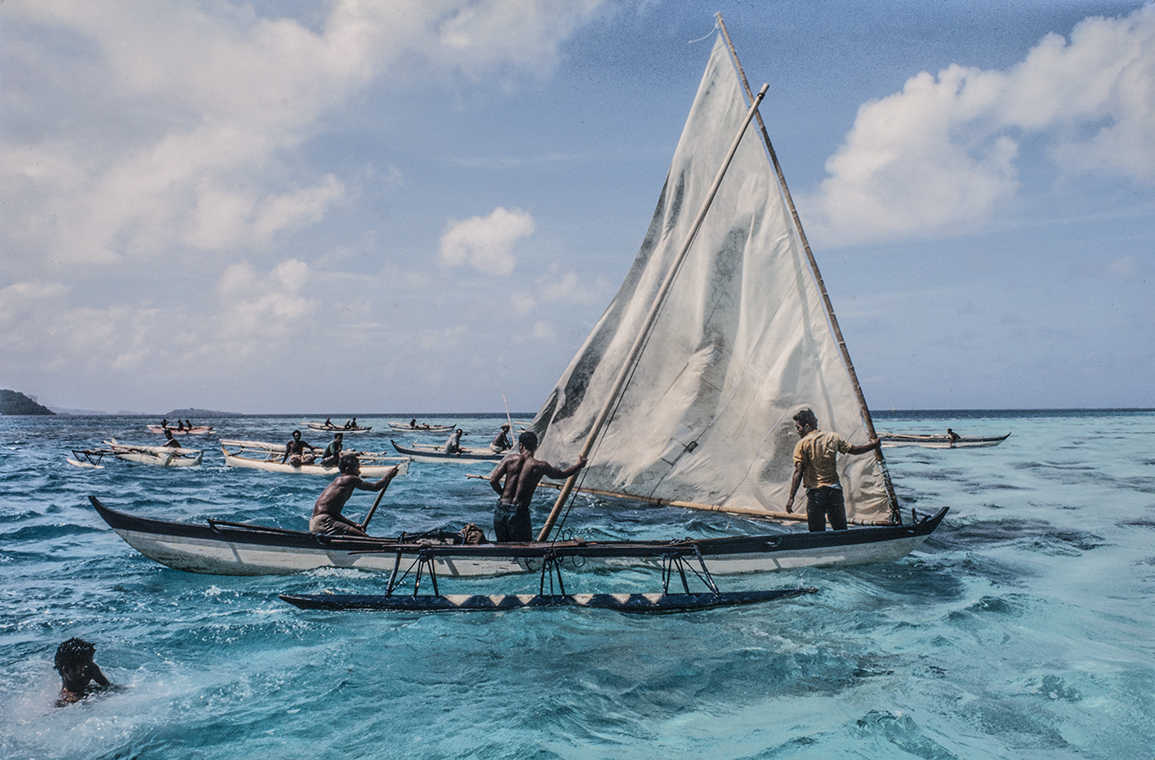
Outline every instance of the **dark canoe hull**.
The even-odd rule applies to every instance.
[[[305,595],[281,594],[280,599],[302,609],[337,611],[351,610],[372,611],[428,612],[504,611],[518,609],[542,609],[571,608],[604,609],[627,613],[658,614],[698,611],[716,608],[748,605],[796,597],[817,592],[815,587],[712,593],[591,594],[525,595],[340,595],[331,594]]]
[[[401,446],[396,441],[391,439],[391,444],[396,451],[417,461],[422,461],[439,463],[443,462],[474,463],[484,462],[495,463],[501,462],[505,455],[491,452],[465,452],[454,454],[448,454],[423,448],[419,449]]]
[[[677,554],[696,557],[699,551],[713,574],[755,573],[807,567],[850,565],[897,560],[921,544],[940,524],[949,508],[909,525],[867,527],[817,533],[799,532],[693,540],[657,541],[583,542],[423,545],[415,539],[322,536],[261,526],[181,523],[139,517],[105,507],[96,497],[89,497],[98,513],[127,543],[145,556],[175,569],[212,574],[239,575],[286,574],[326,567],[343,567],[390,573],[399,559],[405,565],[424,555],[431,558],[440,577],[472,577],[537,572],[546,557],[559,557],[566,567],[610,568],[643,567],[660,569],[666,556]]]

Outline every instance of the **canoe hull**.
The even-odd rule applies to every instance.
[[[337,426],[328,426],[318,423],[306,423],[306,427],[311,430],[335,433],[340,432],[346,435],[352,435],[368,433],[373,429],[370,427],[345,428]]]
[[[137,517],[104,507],[95,497],[90,497],[99,514],[127,543],[143,555],[175,569],[201,573],[233,575],[287,574],[326,567],[392,572],[400,551],[403,568],[415,560],[421,552],[433,553],[436,572],[443,577],[476,577],[539,572],[542,559],[551,553],[562,558],[563,565],[593,569],[662,568],[664,554],[697,546],[713,574],[746,574],[811,567],[834,566],[893,561],[915,549],[935,530],[947,512],[947,507],[911,526],[883,526],[822,533],[788,533],[683,542],[585,542],[424,546],[390,539],[315,536],[304,532],[239,529],[163,521]]]
[[[880,439],[884,448],[903,446],[915,446],[925,448],[943,449],[952,448],[972,448],[997,446],[1008,438],[1011,433],[1002,436],[984,437],[961,437],[952,442],[946,435],[923,435],[881,434]]]
[[[222,445],[222,452],[227,466],[290,474],[335,477],[338,473],[337,466],[325,467],[318,464],[304,464],[297,466],[275,460],[257,459],[230,454]],[[405,457],[388,458],[384,464],[361,464],[360,474],[365,477],[383,477],[396,465],[399,469],[398,475],[407,474],[409,467],[409,458]]]
[[[404,456],[409,457],[416,461],[435,463],[460,463],[464,464],[485,463],[497,463],[502,461],[505,455],[492,452],[471,450],[455,454],[448,454],[428,448],[405,447],[400,445],[395,441],[391,439],[391,443],[396,452]]]

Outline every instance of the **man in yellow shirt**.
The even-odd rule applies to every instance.
[[[837,454],[841,452],[855,455],[867,453],[878,448],[881,442],[876,438],[863,445],[851,445],[837,433],[818,431],[818,419],[811,409],[805,407],[793,416],[795,427],[801,439],[796,445],[793,453],[794,471],[785,512],[792,512],[795,495],[800,484],[805,482],[807,497],[807,514],[809,530],[813,532],[823,531],[828,517],[833,530],[845,530],[847,525],[843,495],[836,468]]]

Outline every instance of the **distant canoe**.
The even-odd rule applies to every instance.
[[[1008,438],[1011,434],[1010,432],[1002,436],[986,437],[971,437],[961,436],[953,441],[946,435],[884,434],[880,434],[880,439],[884,447],[909,446],[917,446],[927,448],[971,448],[996,446]]]
[[[214,432],[213,426],[197,425],[190,428],[179,428],[171,425],[167,429],[175,435],[208,435]],[[162,434],[166,428],[160,425],[149,424],[147,428],[150,433]]]
[[[456,429],[454,425],[432,425],[424,424],[411,427],[408,423],[399,423],[391,422],[387,424],[392,430],[401,432],[422,433],[446,433],[451,432]]]
[[[397,444],[395,440],[391,440],[392,445],[398,453],[418,461],[439,463],[450,462],[470,463],[483,462],[500,462],[506,454],[495,453],[488,449],[463,449],[460,453],[450,454],[444,453],[443,447],[425,446],[418,444],[411,444],[411,447],[404,447]]]
[[[111,439],[104,442],[108,452],[117,458],[126,461],[168,467],[187,467],[198,466],[202,463],[203,450],[160,446],[137,445],[121,444],[115,439]]]
[[[295,466],[280,460],[285,450],[283,445],[254,441],[221,440],[221,449],[227,466],[262,470],[272,472],[335,477],[339,473],[336,466],[323,466],[318,463]],[[382,477],[397,465],[399,475],[407,474],[411,460],[407,457],[392,457],[372,452],[351,451],[345,453],[356,453],[361,461],[360,475],[367,477]]]
[[[360,426],[348,428],[336,425],[326,425],[325,423],[311,422],[304,423],[309,429],[328,432],[339,432],[347,434],[355,434],[366,433],[372,430],[372,426],[364,427]]]

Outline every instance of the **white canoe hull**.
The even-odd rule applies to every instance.
[[[396,553],[374,553],[318,548],[310,550],[166,535],[121,529],[115,529],[121,538],[143,555],[175,569],[209,574],[252,575],[286,574],[330,567],[391,573],[396,561]],[[759,556],[721,555],[709,557],[708,566],[713,574],[748,574],[813,567],[853,565],[897,560],[919,546],[927,537],[921,535],[879,543],[767,553]],[[478,558],[440,557],[435,560],[436,572],[443,577],[480,577],[540,572],[540,561],[532,558]],[[583,559],[582,567],[590,569],[661,568],[661,559],[656,557],[606,557]],[[402,554],[402,569],[406,568],[416,559],[416,555]]]
[[[203,452],[198,452],[195,456],[176,454],[170,455],[139,451],[116,451],[113,456],[124,461],[166,467],[188,467],[199,466],[202,462]]]
[[[297,466],[275,460],[257,459],[231,454],[222,447],[222,451],[227,466],[261,470],[265,471],[292,474],[334,477],[338,474],[337,466],[325,467],[318,464],[304,464]],[[380,463],[362,464],[360,470],[362,477],[384,477],[394,466],[398,466],[398,475],[405,475],[408,471],[410,460],[407,456],[380,460]]]
[[[911,525],[882,526],[815,533],[800,532],[671,542],[580,542],[460,545],[424,541],[420,536],[400,539],[323,536],[268,527],[210,521],[207,525],[161,521],[112,510],[90,497],[99,514],[127,543],[143,555],[176,569],[205,573],[239,575],[285,574],[327,567],[350,568],[374,571],[393,571],[399,551],[404,569],[423,552],[430,556],[438,573],[445,577],[476,577],[540,571],[542,557],[555,556],[571,566],[598,568],[660,568],[672,551],[689,558],[702,555],[712,573],[744,574],[812,567],[851,565],[896,560],[920,545],[945,517],[946,508]]]

